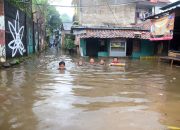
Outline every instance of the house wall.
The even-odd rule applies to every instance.
[[[132,3],[128,3],[120,5],[119,4],[121,3],[116,4],[114,3],[110,3],[108,4],[113,6],[108,6],[106,2],[101,0],[91,1],[93,0],[81,0],[81,6],[86,6],[88,5],[90,7],[82,8],[80,10],[79,17],[80,23],[81,25],[94,26],[107,25],[111,25],[126,26],[130,24],[135,23],[135,16],[136,8],[136,4]],[[99,6],[97,7],[92,5],[106,5],[104,6]]]
[[[140,51],[139,51],[134,52],[133,50],[132,57],[135,58],[140,58],[140,56],[150,56],[154,55],[154,44],[152,43],[148,40],[141,40],[140,45]]]
[[[35,53],[39,51],[39,37],[38,24],[37,23],[33,23],[33,49]]]
[[[32,19],[26,16],[26,29],[27,35],[26,35],[27,49],[27,54],[30,55],[28,54],[33,54],[34,51],[33,46],[33,30],[32,26],[33,28],[33,23]]]
[[[170,48],[171,50],[180,51],[180,23],[179,25],[180,21],[180,9],[177,9],[175,13],[175,17],[176,15],[174,25],[174,30],[173,35],[174,33],[173,37],[173,40],[171,40]]]
[[[0,62],[5,62],[6,60],[5,45],[5,30],[4,15],[4,5],[3,0],[1,0],[0,3]]]
[[[25,13],[24,13],[13,6],[7,2],[5,2],[5,27],[6,33],[5,33],[6,51],[6,57],[9,58],[19,57],[22,56],[27,55],[27,48],[25,24],[26,24],[25,17]]]
[[[34,23],[31,17],[32,16],[25,15],[27,14],[16,7],[12,5],[7,1],[0,1],[0,62],[5,62],[6,58],[13,58],[26,56],[38,51],[42,51],[45,47],[45,26],[44,26],[39,23]]]

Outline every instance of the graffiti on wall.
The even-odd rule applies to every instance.
[[[0,62],[5,62],[6,57],[5,48],[5,27],[4,20],[4,16],[0,16]]]
[[[14,57],[18,51],[22,56],[25,51],[26,53],[26,51],[22,42],[22,40],[24,33],[24,26],[21,26],[20,28],[19,21],[19,11],[17,11],[16,18],[14,21],[14,26],[12,22],[8,21],[8,24],[10,32],[13,38],[13,40],[8,43],[9,48],[13,49],[12,50],[12,57]]]

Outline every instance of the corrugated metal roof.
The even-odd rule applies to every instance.
[[[73,24],[72,22],[64,22],[63,25],[63,29],[67,31],[70,31]]]

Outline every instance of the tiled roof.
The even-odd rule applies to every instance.
[[[152,23],[151,20],[147,20],[139,24],[137,24],[133,27],[138,27],[144,30],[150,30],[151,28]]]
[[[127,30],[86,30],[86,33],[78,35],[79,38],[135,38],[135,34],[139,34],[141,35],[141,39],[149,39],[150,37],[150,32],[144,31]]]

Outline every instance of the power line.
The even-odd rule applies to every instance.
[[[112,6],[120,6],[134,4],[140,2],[144,2],[147,0],[140,0],[132,2],[127,2],[129,3],[125,2],[117,4],[109,4],[107,0],[106,0],[106,4],[107,3],[106,5],[82,5],[84,6],[70,5],[71,6],[67,5],[62,5],[56,4],[46,5],[49,6],[54,6],[68,8],[82,8],[97,7],[106,7],[107,5],[107,4],[111,7]],[[44,4],[32,3],[33,4],[41,6],[45,5]]]
[[[107,0],[106,1],[107,5],[113,15],[114,18],[117,24],[118,24],[118,19],[117,21],[116,16],[114,12],[110,6]]]
[[[53,4],[51,5],[46,5],[49,6],[54,6],[59,7],[72,8],[88,8],[93,7],[91,8],[96,7],[105,7],[108,5],[90,5],[84,6],[86,5],[82,6],[78,6],[74,5],[75,6],[71,5],[72,6],[65,5],[61,5]],[[130,2],[130,3],[116,4],[110,4],[112,5],[107,4],[110,6],[121,6],[128,5],[136,3],[137,2]],[[44,6],[44,4],[39,4],[33,3],[31,4],[42,6]]]

